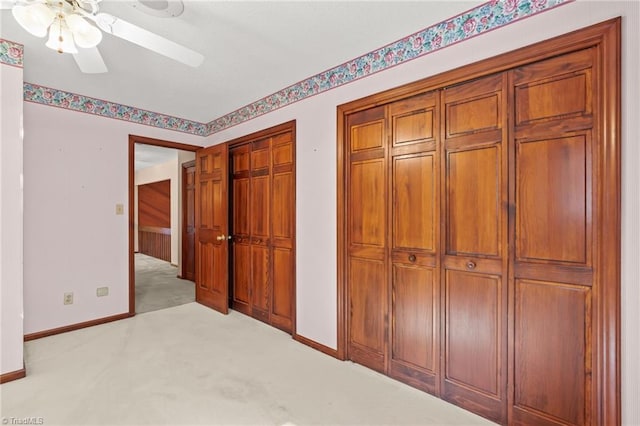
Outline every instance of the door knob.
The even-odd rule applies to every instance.
[[[223,234],[221,235],[216,237],[217,240],[219,241],[223,241],[227,239],[227,237]]]
[[[470,260],[471,261],[468,261],[466,265],[467,269],[471,270],[475,269],[476,265],[476,263],[475,262]]]

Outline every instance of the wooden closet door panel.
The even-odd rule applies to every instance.
[[[233,245],[233,267],[232,271],[233,275],[233,300],[234,304],[233,308],[245,313],[246,313],[250,302],[251,267],[250,244],[235,242]],[[237,306],[238,302],[244,306]]]
[[[438,357],[436,353],[436,294],[435,278],[437,275],[433,268],[416,267],[394,264],[393,269],[392,308],[393,313],[391,358],[393,362],[391,367],[392,371],[399,375],[408,374],[410,370],[416,367],[432,374],[436,372],[436,361]],[[433,377],[414,377],[427,382],[418,387],[430,386],[433,393],[435,384]]]
[[[379,107],[359,112],[349,116],[347,126],[347,158],[348,164],[346,194],[349,211],[347,218],[347,255],[346,272],[348,303],[347,358],[384,373],[386,366],[386,354],[388,330],[387,318],[388,308],[388,282],[386,261],[387,221],[387,181],[385,107]]]
[[[292,332],[295,298],[294,278],[295,270],[295,258],[294,253],[295,237],[295,177],[293,136],[292,131],[272,137],[272,147],[271,224],[272,275],[271,316],[271,323],[275,326],[288,332]]]
[[[548,261],[563,263],[581,264],[587,266],[591,264],[591,226],[590,191],[586,191],[590,180],[588,169],[588,155],[590,144],[586,134],[558,138],[519,142],[516,157],[517,180],[516,219],[516,260],[521,261]]]
[[[438,93],[430,92],[389,104],[388,108],[389,124],[391,129],[389,193],[391,197],[388,229],[391,240],[390,254],[391,274],[389,280],[391,295],[391,320],[388,375],[431,393],[436,393],[436,377],[439,373],[439,334],[437,325],[439,312],[438,270],[439,236],[438,186],[439,176],[437,172],[439,161],[437,154],[439,136],[439,98]]]
[[[380,260],[375,260],[351,258],[349,266],[349,292],[351,296],[350,313],[350,356],[352,360],[384,373],[385,365],[386,335],[386,305],[387,283],[384,262]]]
[[[273,282],[271,316],[272,324],[291,332],[294,300],[293,296],[295,293],[293,285],[294,281],[294,258],[292,249],[284,248],[274,247],[272,252]]]
[[[507,373],[507,212],[508,194],[507,175],[507,74],[498,74],[442,90],[442,99],[445,111],[442,121],[444,148],[442,155],[441,182],[442,194],[441,203],[443,252],[442,257],[441,296],[443,300],[443,312],[440,317],[443,337],[441,388],[442,397],[497,422],[505,422],[507,415],[506,399]]]
[[[609,283],[593,281],[596,249],[594,229],[599,219],[596,200],[598,152],[594,119],[597,109],[594,92],[597,69],[594,49],[586,49],[512,70],[515,113],[512,197],[515,204],[513,233],[515,248],[513,261],[514,327],[511,419],[518,424],[564,424],[579,425],[598,423],[592,398],[597,392],[592,373],[598,368],[594,355],[597,301],[598,286]]]
[[[273,175],[272,190],[272,215],[271,230],[272,242],[274,246],[292,248],[293,238],[293,215],[295,211],[294,175],[292,171],[278,173]]]
[[[252,243],[263,243],[270,235],[270,179],[268,175],[263,176],[254,176],[251,180],[251,186],[250,197],[251,201],[250,218],[250,228],[252,239]]]
[[[501,186],[502,180],[500,146],[449,152],[447,156],[446,182],[447,210],[446,218],[447,228],[447,238],[446,253],[456,255],[466,255],[498,257],[503,253],[501,249],[503,212]]]
[[[392,233],[394,249],[413,249],[432,253],[436,252],[436,224],[435,219],[436,215],[435,184],[435,153],[431,153],[412,156],[393,157],[393,195],[392,211],[393,223]]]
[[[256,316],[260,319],[264,320],[268,320],[269,303],[270,295],[269,253],[269,249],[263,245],[253,244],[250,246],[251,266],[251,303],[254,316]]]
[[[445,345],[445,380],[463,386],[470,387],[497,399],[500,395],[499,371],[501,364],[501,334],[500,325],[504,308],[500,298],[502,282],[500,277],[474,273],[448,270],[445,277],[446,285],[445,295],[447,316],[445,325],[447,330]]]
[[[251,273],[250,230],[250,145],[244,145],[230,149],[230,158],[232,182],[231,217],[232,229],[230,230],[232,237],[230,243],[232,248],[231,269],[232,284],[231,288],[232,292],[231,296],[232,308],[249,315],[251,311]]]
[[[368,248],[379,249],[373,252],[377,252],[385,247],[386,239],[386,182],[385,163],[383,159],[375,159],[366,161],[353,162],[351,168],[350,204],[351,208],[350,217],[350,245],[364,249]]]
[[[588,417],[590,394],[584,390],[589,388],[591,373],[591,354],[587,352],[588,345],[587,341],[590,337],[591,293],[588,287],[565,285],[547,282],[523,280],[517,280],[515,299],[515,334],[517,338],[515,346],[515,376],[514,421],[525,423],[533,421],[529,413],[533,413],[552,424],[583,425]]]

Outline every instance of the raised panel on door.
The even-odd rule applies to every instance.
[[[393,249],[419,250],[434,253],[436,248],[435,231],[436,200],[435,177],[435,152],[416,155],[393,157],[392,183],[393,199],[392,205],[393,227]]]
[[[272,212],[271,233],[273,245],[292,248],[293,232],[293,215],[295,212],[294,205],[295,201],[294,186],[294,177],[293,172],[282,173],[274,174],[272,180]]]
[[[228,274],[229,270],[228,255],[228,196],[227,192],[228,176],[228,151],[226,143],[196,151],[196,244],[196,301],[224,313],[228,313]]]
[[[294,296],[294,258],[292,249],[284,248],[274,247],[272,251],[273,256],[272,261],[272,285],[271,318],[272,324],[290,333],[292,328]]]
[[[445,399],[451,400],[464,407],[480,413],[487,417],[497,420],[501,420],[503,409],[503,373],[504,352],[503,347],[504,313],[506,308],[503,304],[503,279],[499,276],[451,270],[445,270],[445,317],[444,330],[445,336],[443,384],[442,394]]]
[[[352,360],[379,371],[384,371],[385,366],[386,332],[385,316],[387,300],[387,283],[384,265],[383,261],[377,260],[360,259],[351,257],[349,265],[350,322],[349,340],[350,344],[349,353]]]
[[[250,205],[250,230],[252,243],[268,243],[265,241],[269,238],[270,220],[270,179],[268,175],[262,176],[255,176],[251,178]]]
[[[234,303],[233,308],[246,313],[250,306],[251,264],[250,247],[249,243],[233,242],[233,253],[232,276],[233,282],[232,291],[233,289],[232,300]]]
[[[439,347],[436,341],[437,335],[437,308],[436,273],[433,268],[394,264],[392,270],[392,312],[391,349],[389,373],[392,377],[396,377],[418,388],[434,393],[436,388],[435,378],[439,357],[436,351]]]
[[[251,296],[251,303],[253,315],[261,320],[268,321],[269,315],[270,284],[269,263],[269,248],[261,245],[253,244],[250,246],[251,266],[251,285],[252,289]]]
[[[587,134],[529,141],[517,143],[516,164],[516,255],[517,261],[548,261],[556,263],[573,263],[587,266],[591,264],[590,254],[591,228],[591,203],[589,161],[590,142]]]
[[[386,220],[386,199],[385,195],[386,189],[386,182],[385,163],[383,158],[359,162],[354,162],[351,166],[351,184],[349,189],[350,197],[350,236],[349,241],[352,246],[369,246],[381,248],[385,246]]]
[[[369,150],[377,148],[382,148],[384,143],[383,136],[384,128],[385,124],[383,119],[378,121],[365,123],[353,126],[351,129],[351,135],[350,139],[351,145],[351,151],[355,153],[360,151]]]
[[[502,186],[500,146],[490,146],[490,147],[451,152],[447,153],[446,168],[446,208],[447,238],[446,253],[457,255],[475,255],[496,257],[501,255],[502,226],[503,212],[501,186]]]
[[[565,285],[549,282],[525,280],[515,280],[515,334],[517,338],[515,345],[514,398],[513,420],[519,424],[563,424],[578,425],[591,424],[590,394],[584,390],[590,388],[592,343],[591,338],[591,291],[590,287]]]
[[[389,106],[389,113],[392,137],[392,146],[395,148],[405,148],[409,145],[413,145],[431,141],[432,142],[436,139],[439,127],[437,123],[438,116],[436,102],[437,94],[433,92],[428,93],[395,102]]]

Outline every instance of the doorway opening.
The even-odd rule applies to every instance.
[[[191,251],[191,257],[195,257],[188,243],[188,233],[183,232],[183,222],[185,205],[189,201],[193,204],[193,196],[188,200],[183,195],[183,165],[194,161],[197,146],[131,135],[129,139],[129,311],[131,315],[175,306],[195,300],[194,291],[195,284],[186,279],[183,259],[184,250]]]

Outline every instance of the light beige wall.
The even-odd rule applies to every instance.
[[[23,369],[23,211],[23,154],[22,123],[23,109],[22,102],[23,68],[0,64],[0,235],[0,374],[14,372]]]

